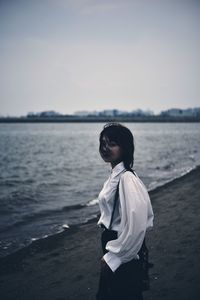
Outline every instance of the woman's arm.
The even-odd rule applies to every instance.
[[[107,242],[106,249],[109,251],[102,257],[113,272],[123,263],[127,262],[134,258],[138,260],[138,253],[142,245],[145,235],[147,227],[148,217],[148,206],[150,205],[150,201],[148,193],[145,187],[141,182],[139,178],[135,176],[130,172],[126,171],[121,177],[119,187],[120,211],[121,218],[120,227],[118,233],[118,239]]]

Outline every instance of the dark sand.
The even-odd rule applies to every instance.
[[[72,228],[61,234],[38,241],[16,253],[0,260],[0,300],[15,299],[23,299],[30,300],[34,299],[51,300],[94,300],[98,282],[101,252],[100,247],[100,229],[96,226],[96,222]],[[147,242],[150,252],[150,261],[154,263],[154,267],[150,270],[151,284],[151,290],[144,293],[144,300],[200,300],[200,184],[200,167],[186,175],[151,192],[150,195],[155,215],[154,228],[147,236]]]

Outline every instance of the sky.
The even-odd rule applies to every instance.
[[[29,112],[36,112],[52,110],[65,114],[69,114],[79,111],[89,111],[109,109],[116,109],[130,111],[140,108],[144,110],[151,110],[155,113],[171,108],[177,108],[200,107],[200,0],[0,0],[0,116],[18,116],[25,115]]]

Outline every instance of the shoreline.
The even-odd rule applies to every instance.
[[[170,186],[172,183],[180,180],[189,174],[194,171],[195,172],[199,170],[200,169],[200,165],[196,165],[195,167],[191,168],[187,171],[186,171],[179,176],[175,177],[172,179],[160,185],[156,186],[156,187],[149,190],[148,191],[149,193],[153,193],[158,191],[163,188],[166,187]]]
[[[67,234],[72,231],[73,232],[75,228],[79,228],[81,226],[92,223],[97,222],[99,215],[96,217],[94,217],[83,223],[78,223],[74,225],[70,225],[69,228],[61,230],[61,231],[51,234],[48,235],[44,237],[38,238],[32,241],[23,247],[22,247],[15,251],[5,255],[1,256],[0,257],[0,262],[1,264],[1,260],[17,255],[21,255],[20,252],[21,252],[25,253],[27,248],[27,252],[32,251],[28,249],[31,248],[39,247],[40,242],[42,244],[49,239],[53,239],[61,236]],[[164,188],[166,188],[175,182],[181,180],[190,173],[200,168],[200,165],[198,165],[193,168],[190,169],[180,176],[174,178],[152,189],[147,190],[149,191],[150,197],[155,193],[156,193]],[[79,205],[82,206],[82,204]]]
[[[61,300],[94,300],[98,282],[101,254],[100,240],[101,230],[96,226],[95,219],[86,224],[72,227],[60,233],[41,240],[37,240],[28,246],[14,253],[0,259],[0,289],[3,300],[25,299],[36,300],[40,299]],[[199,239],[200,223],[198,216],[200,209],[200,187],[199,183],[200,175],[200,165],[191,171],[149,192],[155,216],[154,227],[147,235],[147,244],[149,249],[150,261],[155,265],[150,271],[151,287],[150,291],[144,292],[144,300],[184,300],[197,299],[200,291],[200,278],[199,274],[200,262],[200,243]]]

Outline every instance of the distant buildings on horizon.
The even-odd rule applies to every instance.
[[[142,110],[140,109],[134,110],[130,112],[120,110],[116,109],[107,109],[109,110],[97,111],[78,111],[74,113],[74,115],[81,116],[104,116],[109,117],[109,116],[113,117],[120,116],[153,116],[154,114],[154,112],[149,110]]]
[[[113,120],[126,121],[148,121],[152,122],[155,121],[162,122],[170,121],[174,122],[183,121],[200,121],[200,107],[193,108],[182,109],[178,108],[173,108],[161,111],[159,114],[155,114],[152,110],[146,110],[138,109],[130,111],[121,110],[115,109],[107,109],[100,111],[88,111],[84,110],[75,112],[71,114],[62,114],[53,110],[44,111],[38,112],[30,112],[26,114],[28,115],[18,117],[12,116],[6,116],[0,115],[0,122],[19,122],[45,121],[66,122],[92,121],[92,122],[101,121]]]
[[[163,111],[160,114],[160,116],[164,116],[177,117],[199,117],[200,115],[200,107],[196,108],[194,108],[182,109],[174,108]]]
[[[195,107],[197,108],[186,108],[188,109],[173,108],[166,110],[162,111],[158,114],[154,114],[154,112],[150,110],[145,110],[139,109],[128,112],[129,111],[124,111],[116,109],[111,109],[99,111],[87,111],[85,110],[81,111],[77,111],[70,115],[71,114],[63,114],[56,112],[52,110],[48,111],[36,112],[37,113],[31,112],[29,112],[26,117],[30,118],[33,117],[65,117],[69,116],[88,117],[119,117],[117,116],[126,117],[146,117],[150,116],[171,117],[200,117],[200,107]]]

